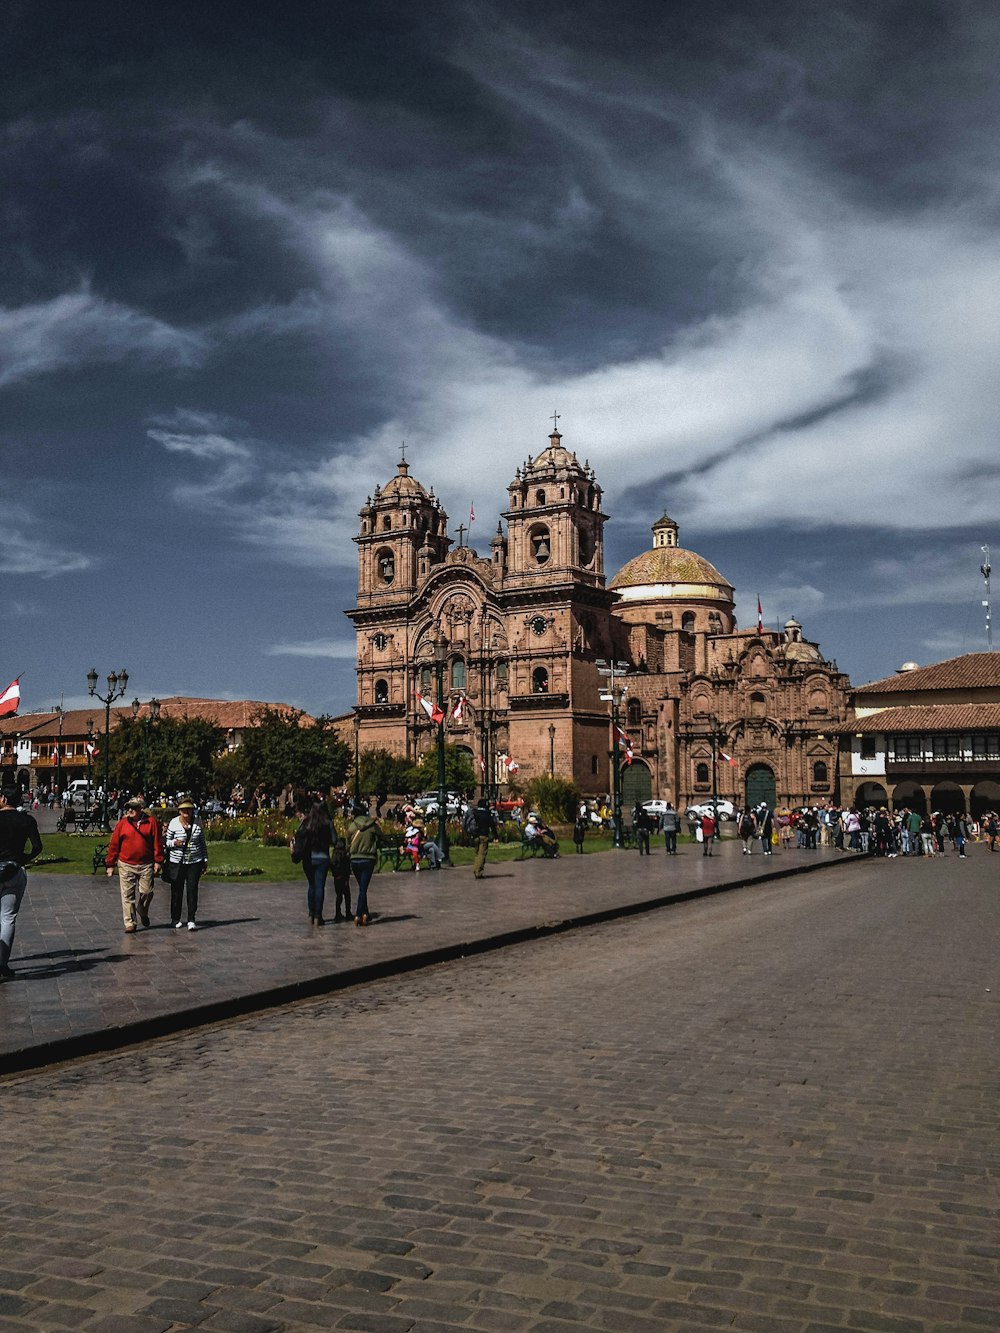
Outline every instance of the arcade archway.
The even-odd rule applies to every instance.
[[[987,811],[1000,812],[1000,783],[992,780],[985,780],[978,783],[973,787],[970,798],[970,814],[978,818]]]

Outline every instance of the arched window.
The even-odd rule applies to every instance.
[[[813,765],[813,781],[814,785],[821,785],[828,783],[828,767],[825,761],[816,761]]]
[[[422,666],[420,673],[420,688],[422,693],[428,693],[431,687],[432,675],[432,671],[430,666]]]
[[[753,692],[750,697],[750,713],[752,717],[764,717],[766,714],[766,700],[764,694],[757,692]]]
[[[380,679],[375,682],[374,693],[374,700],[376,704],[387,704],[389,701],[389,688],[388,683],[385,679]]]
[[[387,514],[383,516],[382,527],[384,531],[389,531],[392,527],[392,522],[391,515]]]
[[[464,689],[466,686],[466,668],[464,660],[457,658],[453,660],[451,667],[451,687],[454,689]]]
[[[709,781],[709,764],[702,762],[696,765],[696,770],[695,781],[699,784],[707,784]]]
[[[380,577],[384,583],[389,584],[393,583],[395,571],[394,557],[391,551],[387,549],[384,549],[379,552],[377,559],[377,565]]]
[[[508,679],[508,667],[506,661],[501,661],[496,664],[495,674],[498,686],[506,687]]]
[[[536,493],[536,503],[541,506],[545,505],[546,501],[546,495],[544,490],[539,489]]]
[[[546,667],[537,667],[532,674],[532,693],[549,693],[549,676]]]
[[[641,725],[642,715],[641,702],[637,699],[632,699],[628,701],[627,710],[627,719],[629,727],[638,727]]]
[[[682,630],[686,632],[693,632],[695,628],[695,616],[693,612],[688,611],[683,614],[681,625]]]

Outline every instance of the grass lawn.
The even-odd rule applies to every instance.
[[[292,864],[286,847],[266,847],[254,842],[241,840],[234,842],[209,842],[209,866],[205,879],[229,877],[213,874],[213,867],[253,868],[260,872],[245,877],[255,883],[297,880],[304,877],[300,866]],[[43,836],[43,854],[36,868],[43,873],[91,874],[93,853],[97,847],[107,843],[107,836],[49,833]],[[491,862],[519,859],[521,852],[519,843],[494,844],[490,846],[489,858]],[[584,854],[604,852],[611,850],[611,833],[588,834]],[[470,865],[474,859],[474,848],[453,846],[450,858],[455,865]],[[562,855],[575,855],[569,830],[558,833]],[[662,851],[662,841],[654,836],[653,845]],[[691,842],[686,836],[680,836],[679,843]]]

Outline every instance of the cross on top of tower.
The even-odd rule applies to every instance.
[[[560,418],[560,414],[554,410],[552,415],[553,425],[553,434],[558,433],[558,421]]]

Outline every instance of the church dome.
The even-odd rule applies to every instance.
[[[787,643],[784,648],[784,656],[786,660],[803,662],[822,661],[822,656],[819,650],[815,645],[803,640]]]
[[[415,478],[409,476],[409,466],[405,459],[399,462],[397,474],[378,492],[381,499],[390,499],[413,498],[424,500],[429,499],[427,491]]]
[[[608,585],[625,600],[716,601],[732,605],[734,589],[717,569],[706,559],[694,552],[676,545],[677,525],[665,517],[654,528],[654,548],[635,557],[622,567]]]

